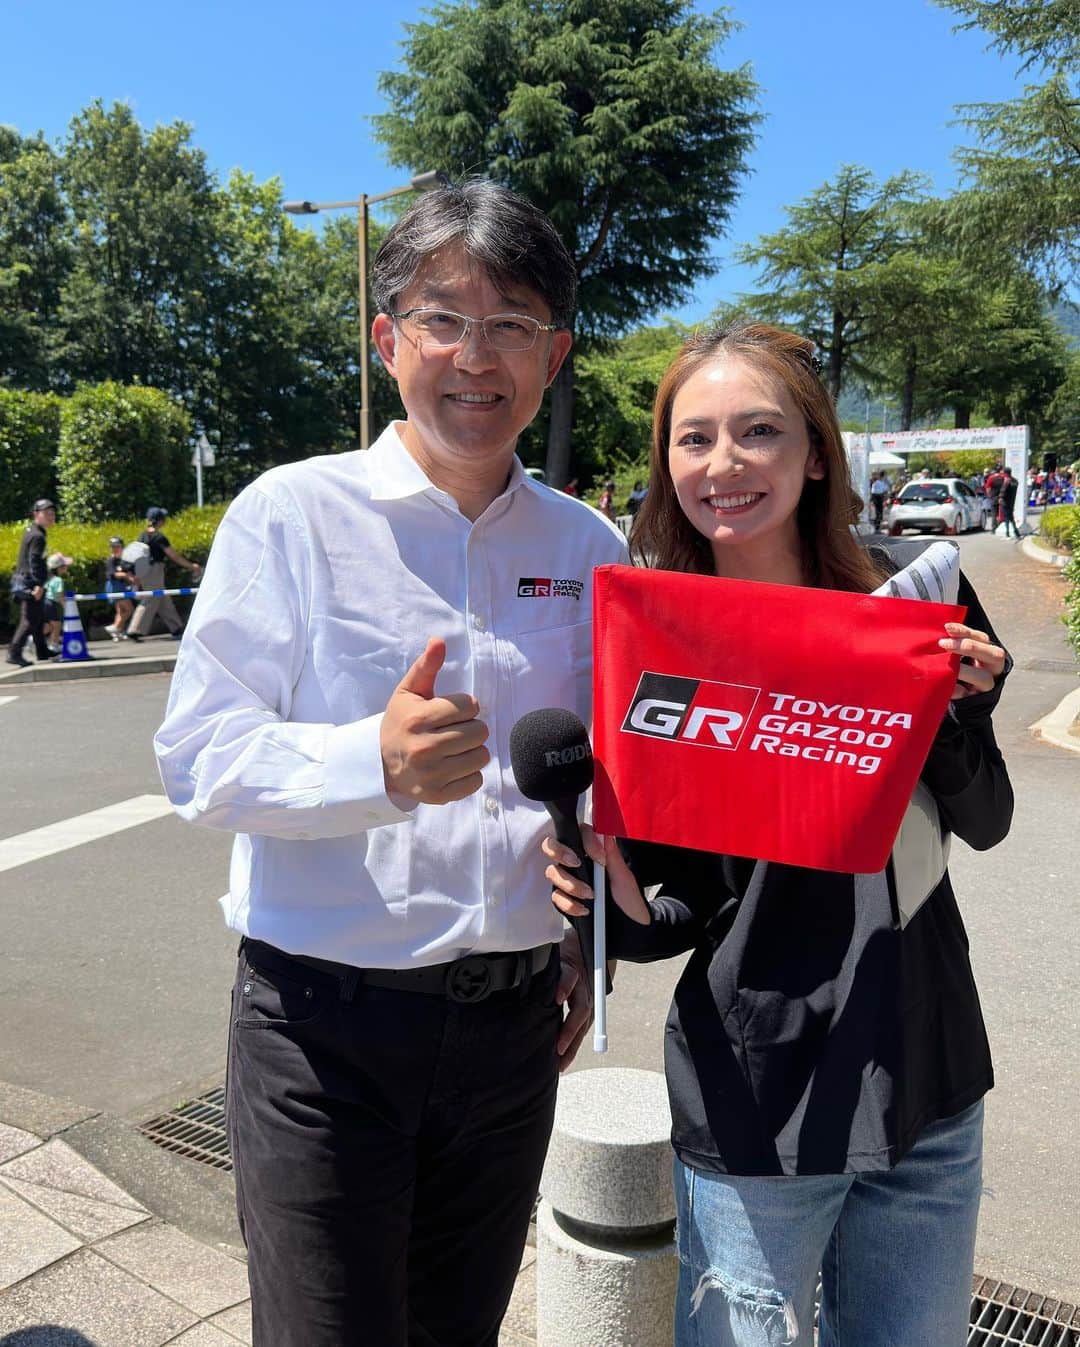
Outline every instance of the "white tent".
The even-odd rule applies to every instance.
[[[874,449],[869,456],[869,464],[871,468],[897,467],[905,465],[905,458],[883,449]]]

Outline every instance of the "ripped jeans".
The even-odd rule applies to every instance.
[[[977,1217],[981,1190],[983,1104],[981,1100],[958,1115],[925,1128],[914,1147],[894,1169],[856,1174],[788,1177],[742,1177],[695,1170],[675,1160],[675,1184],[680,1265],[674,1336],[675,1347],[814,1347],[813,1304],[819,1269],[822,1282],[819,1347],[962,1347],[967,1338]]]

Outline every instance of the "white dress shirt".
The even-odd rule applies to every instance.
[[[523,798],[514,786],[508,748],[511,725],[526,711],[556,705],[590,720],[592,569],[627,559],[622,534],[592,509],[527,477],[516,457],[506,490],[473,523],[426,477],[391,426],[370,449],[299,461],[267,472],[235,499],[220,526],[183,641],[155,748],[166,793],[183,819],[236,833],[225,913],[231,928],[289,951],[372,968],[440,963],[474,952],[517,950],[560,939],[563,921],[552,906],[539,841],[551,828],[544,808]],[[446,639],[447,655],[435,692],[472,692],[491,736],[481,790],[462,801],[402,811],[386,794],[378,737],[387,699],[432,635]]]

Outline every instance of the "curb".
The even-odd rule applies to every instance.
[[[1080,754],[1080,687],[1069,694],[1050,712],[1032,725],[1030,729],[1037,737],[1056,746]]]
[[[166,672],[173,672],[178,652],[174,650],[159,655],[117,659],[105,659],[94,657],[86,661],[49,661],[40,665],[33,664],[29,667],[0,671],[0,684],[60,682],[92,678]]]
[[[1049,551],[1034,542],[1030,536],[1026,536],[1022,539],[1021,546],[1025,554],[1035,560],[1057,567],[1064,567],[1072,558],[1068,555]]]
[[[38,1137],[44,1143],[59,1138],[157,1218],[205,1245],[243,1260],[245,1253],[236,1218],[232,1172],[213,1169],[159,1147],[139,1132],[135,1121],[66,1099],[0,1081],[0,1123]]]

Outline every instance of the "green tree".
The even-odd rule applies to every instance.
[[[1080,277],[1080,8],[1074,0],[937,0],[938,4],[964,17],[961,29],[982,28],[991,35],[991,46],[1000,53],[1018,56],[1022,70],[1040,74],[1043,82],[1027,84],[1023,97],[1003,102],[966,105],[960,109],[963,123],[977,136],[977,145],[960,150],[956,158],[968,187],[950,199],[942,220],[965,251],[984,263],[995,256],[1017,257],[1041,268],[1049,283],[1058,288]]]
[[[574,425],[575,461],[584,474],[609,475],[625,465],[635,465],[645,474],[652,424],[652,409],[658,383],[690,332],[684,326],[671,322],[664,325],[640,329],[614,341],[595,345],[579,358],[577,371],[578,391]]]
[[[866,361],[875,369],[877,386],[899,391],[901,429],[909,429],[915,419],[952,408],[957,426],[967,426],[973,414],[983,413],[994,423],[1007,423],[1020,419],[1038,424],[1063,372],[1063,336],[1051,317],[1043,288],[1015,262],[1002,259],[992,268],[978,268],[955,251],[948,236],[935,230],[940,203],[930,202],[906,209],[906,242],[877,271],[867,301],[878,312]]]
[[[51,364],[51,349],[55,340],[61,291],[70,265],[68,215],[59,179],[59,166],[55,154],[41,137],[23,139],[10,128],[0,127],[0,383],[28,389],[44,389],[64,382]]]
[[[909,229],[906,208],[925,194],[926,182],[920,175],[905,171],[879,184],[868,169],[845,164],[836,177],[787,210],[788,225],[739,250],[739,261],[760,268],[760,292],[742,297],[742,305],[763,319],[793,326],[820,346],[826,363],[829,387],[836,399],[844,381],[873,381],[871,354],[883,315],[879,292],[882,268],[905,246]]]
[[[970,426],[974,411],[981,411],[989,424],[1030,424],[1038,438],[1047,424],[1046,412],[1067,370],[1065,339],[1047,310],[1045,294],[1030,276],[1018,271],[1006,281],[973,280],[966,307],[959,310],[959,319],[940,334],[937,352],[926,361],[922,394],[926,409],[953,407],[956,426]]]
[[[202,355],[192,344],[192,316],[197,321],[214,251],[215,185],[202,152],[190,146],[190,128],[179,122],[144,133],[129,106],[117,103],[107,111],[99,100],[75,117],[62,150],[62,179],[75,228],[72,269],[63,292],[64,345],[59,355],[71,379],[146,384],[181,393],[190,383],[190,368]]]
[[[733,27],[724,14],[698,15],[687,0],[461,0],[433,5],[427,20],[405,26],[404,69],[379,76],[390,110],[374,118],[375,133],[393,163],[415,171],[438,168],[458,174],[481,173],[518,190],[549,213],[574,259],[579,278],[578,330],[585,336],[618,334],[686,298],[696,283],[715,269],[711,245],[728,221],[754,135],[756,87],[748,70],[724,71],[716,65],[716,52]],[[561,486],[569,476],[575,378],[573,358],[567,360],[552,389],[547,456],[548,479]]]

